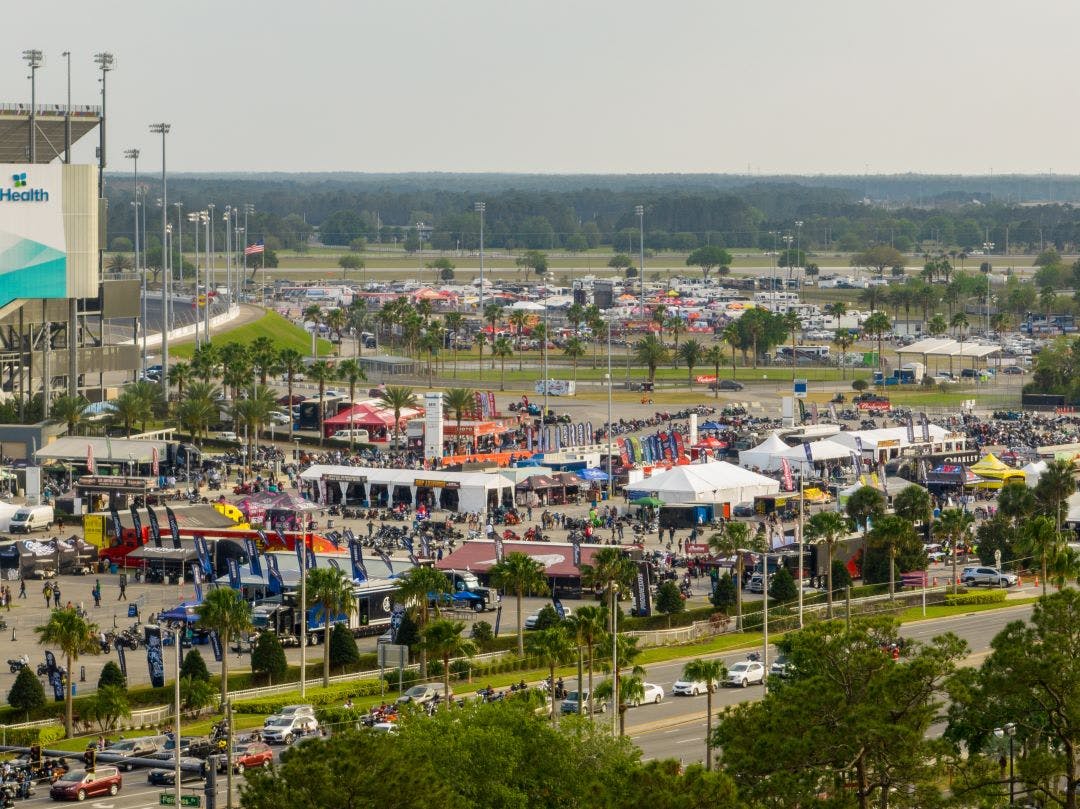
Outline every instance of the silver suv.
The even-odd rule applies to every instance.
[[[984,585],[989,586],[1010,587],[1018,584],[1018,577],[1014,574],[1000,571],[994,568],[978,566],[965,568],[961,575],[961,581],[963,585],[968,586]]]

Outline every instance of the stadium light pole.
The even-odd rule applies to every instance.
[[[36,163],[36,71],[44,65],[43,51],[36,49],[31,49],[22,51],[22,59],[26,61],[31,72],[29,78],[31,82],[31,99],[29,133],[29,160],[31,164]]]
[[[162,363],[161,385],[167,402],[168,398],[168,363],[169,327],[168,318],[169,284],[166,259],[167,255],[168,226],[167,185],[166,160],[166,137],[171,128],[170,124],[162,122],[150,125],[150,132],[154,134],[160,134],[162,139],[162,253],[161,266],[163,282],[162,291]]]
[[[207,205],[208,215],[208,230],[207,243],[208,247],[207,282],[207,301],[205,317],[205,331],[207,342],[211,340],[210,319],[210,310],[211,306],[210,293],[215,281],[215,237],[216,223],[214,218],[215,204],[211,203]]]
[[[479,258],[479,277],[480,281],[479,298],[479,310],[482,321],[483,316],[484,296],[484,224],[486,208],[486,203],[482,201],[478,201],[474,203],[474,210],[480,215]]]
[[[134,186],[134,237],[134,263],[136,272],[141,278],[141,306],[140,304],[142,334],[140,378],[145,374],[147,363],[146,316],[146,297],[147,293],[145,272],[140,272],[139,258],[140,251],[139,203],[138,172],[137,168],[140,149],[132,148],[124,151],[124,157],[133,160]]]
[[[99,128],[99,149],[98,160],[99,166],[98,189],[99,198],[104,198],[104,173],[106,166],[106,81],[107,73],[114,69],[115,59],[113,54],[108,52],[99,52],[94,55],[94,61],[101,73],[100,77],[102,104]],[[99,256],[103,258],[103,250],[99,250]]]
[[[644,205],[637,205],[635,208],[635,213],[639,219],[639,260],[640,286],[641,302],[640,301],[642,321],[645,319],[644,255],[643,239]]]
[[[179,257],[179,267],[175,273],[175,277],[170,279],[171,283],[175,283],[177,288],[183,285],[183,254],[182,231],[182,223],[183,219],[182,212],[183,202],[175,202],[173,204],[177,211],[177,237],[176,244]],[[173,302],[170,299],[170,314],[174,308]]]
[[[242,289],[247,279],[247,242],[251,239],[248,228],[248,216],[254,216],[255,210],[254,204],[250,203],[244,203],[243,207],[244,219],[244,225],[243,232],[245,235],[245,240],[240,244],[243,264],[243,273],[241,282],[238,286],[238,290]]]
[[[225,240],[226,274],[226,296],[227,308],[231,308],[232,298],[232,205],[226,205],[224,211],[223,218],[226,227]]]
[[[199,344],[199,330],[201,315],[199,308],[199,264],[200,260],[199,239],[199,226],[202,220],[203,212],[197,211],[187,213],[187,219],[193,226],[195,236],[194,249],[194,291],[193,300],[195,312],[194,314],[195,336],[195,347],[198,348]]]
[[[70,164],[71,160],[71,51],[63,51],[62,54],[66,61],[66,96],[65,121],[64,164]]]

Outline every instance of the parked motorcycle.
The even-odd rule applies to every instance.
[[[29,660],[28,656],[24,654],[18,658],[12,659],[8,659],[7,662],[11,673],[16,674],[29,665]]]

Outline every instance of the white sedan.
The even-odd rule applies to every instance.
[[[523,623],[524,629],[528,630],[532,630],[536,629],[536,626],[539,619],[539,613],[535,613],[527,617]],[[567,619],[572,616],[572,609],[564,606],[564,615]]]
[[[765,671],[763,664],[758,661],[741,661],[734,664],[729,668],[727,676],[724,681],[724,685],[731,686],[745,687],[750,683],[760,683],[764,681]]]
[[[643,696],[628,703],[632,707],[638,707],[644,704],[658,704],[663,701],[664,691],[660,685],[649,683],[643,683]]]
[[[673,684],[672,691],[672,696],[696,696],[707,693],[708,687],[705,681],[698,681],[684,680],[680,679]],[[714,682],[714,689],[718,684]]]

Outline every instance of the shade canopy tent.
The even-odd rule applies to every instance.
[[[907,354],[916,354],[926,357],[931,356],[951,358],[974,358],[981,359],[1001,351],[1002,346],[994,344],[986,344],[975,341],[965,341],[961,342],[950,338],[927,338],[903,347],[896,348],[896,353],[900,356]]]
[[[780,468],[780,463],[778,459],[773,466],[768,465],[782,453],[792,448],[787,444],[774,432],[760,444],[748,450],[739,451],[739,465],[746,468],[755,467],[768,470]]]
[[[810,442],[806,445],[801,445],[789,448],[779,455],[775,465],[771,465],[763,468],[773,469],[781,467],[781,460],[786,459],[792,465],[804,466],[808,464],[806,452],[806,447],[809,447],[813,463],[837,460],[842,460],[846,463],[851,463],[851,451],[843,445],[828,439]]]
[[[1046,461],[1040,460],[1040,461],[1028,463],[1021,470],[1025,475],[1025,481],[1028,487],[1033,488],[1037,485],[1042,473],[1046,471],[1048,465]]]
[[[394,413],[392,409],[384,407],[376,400],[368,400],[354,405],[329,418],[324,419],[324,426],[328,432],[339,429],[367,429],[372,432],[383,430],[393,430],[394,424]],[[400,417],[399,427],[403,426],[408,420],[423,415],[423,408],[406,407],[400,411]]]
[[[588,468],[579,470],[575,473],[583,480],[588,481],[606,481],[610,478],[607,473],[601,469],[595,468]]]
[[[628,494],[630,500],[651,495],[658,497],[667,504],[722,503],[734,504],[751,501],[756,497],[779,493],[780,483],[773,479],[722,461],[701,464],[683,465],[631,484]]]
[[[914,429],[915,442],[909,440],[906,426],[860,430],[842,431],[833,436],[830,440],[845,447],[849,452],[858,451],[860,444],[864,453],[875,453],[880,448],[898,456],[902,449],[916,445],[933,447],[935,451],[943,451],[952,442],[963,443],[963,434],[954,434],[935,424],[926,425],[931,440],[925,443],[922,439],[922,425],[915,424]],[[944,445],[942,449],[937,448]]]
[[[1023,471],[1008,466],[992,453],[988,454],[969,467],[969,471],[986,480],[989,488],[999,488],[1012,482],[1025,482],[1026,476]]]

